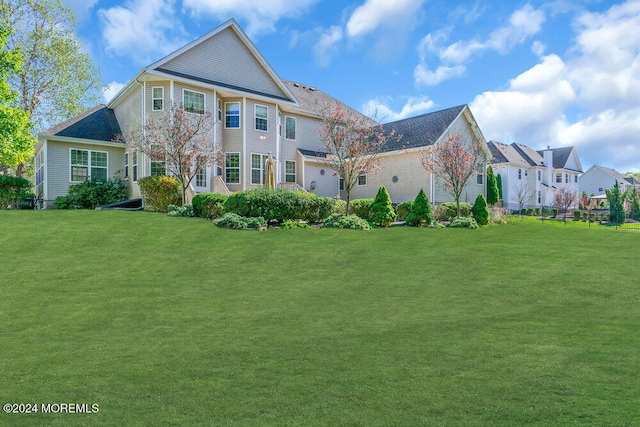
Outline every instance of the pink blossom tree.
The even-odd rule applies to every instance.
[[[142,129],[138,131],[130,131],[124,138],[127,143],[146,155],[153,161],[162,161],[166,162],[168,173],[178,178],[181,182],[183,206],[186,201],[186,193],[192,180],[199,170],[208,166],[222,165],[223,153],[220,143],[215,141],[213,131],[215,119],[210,112],[190,112],[181,103],[173,103],[171,108],[149,114]]]
[[[348,213],[352,189],[358,181],[360,176],[372,174],[380,169],[380,156],[384,146],[393,135],[384,131],[382,126],[372,119],[336,102],[332,107],[320,113],[323,117],[323,123],[319,130],[319,137],[322,143],[322,150],[327,153],[323,162],[325,166],[331,169],[343,180],[346,197],[346,212]]]
[[[554,197],[553,205],[564,211],[563,219],[566,221],[566,213],[572,206],[576,206],[578,203],[578,194],[575,190],[571,190],[563,186],[558,189],[555,194]]]
[[[439,184],[445,192],[449,194],[455,199],[457,206],[457,215],[460,216],[460,198],[464,188],[479,169],[484,170],[488,158],[488,154],[479,141],[474,141],[465,140],[460,133],[447,136],[444,141],[428,147],[421,152],[420,159],[421,163],[427,172],[439,179]]]

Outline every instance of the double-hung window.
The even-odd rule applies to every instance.
[[[296,118],[287,116],[285,116],[285,139],[291,140],[295,140],[296,138]]]
[[[225,104],[225,128],[240,128],[240,102],[229,102]]]
[[[222,102],[219,98],[217,101],[217,117],[219,122],[223,121],[222,120]]]
[[[562,173],[557,173],[556,176],[556,183],[562,183]]]
[[[205,110],[205,95],[206,94],[185,89],[183,92],[183,105],[185,110],[193,113],[204,114]]]
[[[542,173],[539,169],[537,172],[537,177],[538,181],[541,181]]]
[[[138,152],[134,150],[133,154],[132,167],[132,177],[133,181],[137,181],[138,179]]]
[[[255,113],[255,130],[260,131],[268,131],[268,107],[262,105],[256,104],[254,109]]]
[[[195,176],[195,185],[198,187],[206,187],[206,167],[201,167],[197,172]]]
[[[108,152],[87,150],[71,149],[70,152],[71,182],[80,182],[92,179],[100,181],[106,181],[108,173],[107,174],[108,164]]]
[[[477,170],[476,177],[476,183],[479,185],[483,185],[484,181],[484,166],[482,165],[480,165]]]
[[[225,153],[225,182],[233,184],[240,183],[240,153]]]
[[[150,164],[150,174],[151,176],[155,176],[166,175],[166,162],[164,161],[151,161]]]
[[[129,152],[125,152],[124,162],[125,168],[124,170],[125,178],[128,178],[129,176]]]
[[[289,160],[285,160],[285,182],[291,183],[295,183],[296,181],[296,162],[294,161]]]
[[[155,111],[162,111],[163,109],[164,95],[164,87],[153,87],[152,90],[152,110]]]

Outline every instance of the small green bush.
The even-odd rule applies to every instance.
[[[23,198],[30,196],[29,192],[31,185],[28,180],[20,177],[15,177],[7,175],[0,175],[0,209],[20,208],[22,204],[21,202]]]
[[[527,215],[529,216],[533,216],[534,212],[534,208],[527,208]]]
[[[310,228],[309,224],[304,222],[295,221],[287,220],[282,223],[281,226],[282,229],[295,229],[306,228]]]
[[[574,209],[573,214],[575,220],[579,220],[581,216],[581,211],[579,210],[575,210]]]
[[[527,211],[527,208],[521,208],[520,213],[522,215],[526,215]]]
[[[475,229],[479,228],[478,224],[477,223],[473,218],[467,217],[458,217],[453,219],[449,225],[449,227],[454,228],[464,228]]]
[[[138,182],[145,205],[158,212],[168,212],[168,205],[179,205],[181,200],[180,192],[181,184],[177,178],[164,175],[157,175],[139,179]]]
[[[540,216],[541,215],[541,211],[542,211],[540,207],[536,207],[538,208],[535,208],[535,212],[536,216]]]
[[[456,217],[457,217],[457,207],[455,202],[444,202],[437,206],[434,211],[434,219],[438,221],[449,221]],[[471,214],[471,204],[464,202],[460,202],[460,217],[469,217]]]
[[[371,207],[375,200],[376,199],[356,199],[351,201],[350,200],[349,209],[349,215],[355,215],[370,222],[371,218]]]
[[[234,213],[227,212],[217,221],[216,225],[223,228],[240,229],[258,229],[266,227],[267,223],[265,219],[261,217],[244,217]]]
[[[68,195],[58,197],[54,202],[54,206],[58,209],[72,209],[79,208],[94,209],[101,206],[126,200],[128,195],[128,187],[127,182],[118,177],[114,177],[104,181],[92,179],[69,187]]]
[[[194,212],[193,207],[190,205],[179,206],[173,205],[169,205],[168,208],[167,215],[173,217],[194,217],[196,216]]]
[[[552,208],[552,215],[553,217],[557,217],[558,213],[558,208]]]
[[[595,221],[596,217],[596,216],[595,212],[591,212],[589,215],[589,220],[591,221]]]
[[[339,199],[335,199],[334,203],[334,207],[332,213],[346,214],[346,201]]]
[[[472,215],[478,225],[487,225],[489,221],[489,215],[490,215],[486,200],[482,194],[478,194],[478,195],[472,208]],[[530,210],[533,211],[533,209]]]
[[[382,227],[388,227],[396,219],[396,215],[392,205],[390,197],[385,186],[381,186],[379,189],[373,204],[371,206],[371,211],[370,220],[375,224]]]
[[[366,230],[370,229],[369,223],[365,220],[356,215],[351,215],[333,214],[325,219],[323,226],[329,228],[353,229]]]
[[[411,205],[410,212],[407,217],[406,222],[408,225],[415,226],[419,226],[423,221],[427,226],[432,222],[431,215],[431,207],[425,193],[422,188]]]
[[[199,193],[193,197],[192,203],[194,214],[199,217],[210,219],[214,219],[218,218],[224,214],[224,204],[228,197],[222,194],[214,192],[202,192],[204,193]]]
[[[582,211],[584,212],[581,212],[582,219],[586,221],[587,219],[588,212],[586,211]]]
[[[411,206],[413,202],[414,201],[406,201],[401,203],[396,206],[396,211],[397,219],[400,220],[406,220],[408,214],[409,214]]]

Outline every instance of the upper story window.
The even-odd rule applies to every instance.
[[[133,154],[132,167],[132,177],[133,181],[137,181],[138,179],[138,152],[134,150]]]
[[[240,128],[240,102],[229,102],[225,104],[225,128]]]
[[[222,122],[222,102],[219,98],[217,101],[217,115],[218,121]]]
[[[556,183],[562,183],[562,173],[557,173],[556,176]]]
[[[569,174],[565,174],[565,183],[569,183]]]
[[[521,180],[522,178],[522,169],[518,169],[518,179]]]
[[[578,175],[574,175],[574,182],[577,183],[578,181]]]
[[[129,152],[125,152],[124,162],[125,168],[124,170],[125,178],[128,178],[129,176]]]
[[[152,110],[155,111],[162,111],[163,109],[164,95],[164,87],[153,87],[152,90]]]
[[[108,159],[108,152],[74,149],[70,149],[70,165],[71,167],[70,174],[72,182],[81,182],[89,179],[93,179],[101,181],[106,181],[107,177]]]
[[[291,140],[295,140],[296,138],[296,118],[287,116],[285,116],[285,139]]]
[[[477,170],[476,175],[476,182],[478,185],[482,185],[484,181],[484,166],[482,165],[480,165]]]
[[[268,107],[261,105],[255,104],[255,130],[262,131],[268,131]]]
[[[205,95],[206,94],[185,89],[183,92],[183,105],[185,110],[193,113],[204,114],[205,110]]]
[[[537,172],[537,177],[538,181],[541,181],[542,173],[539,169]]]

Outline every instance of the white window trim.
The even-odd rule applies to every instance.
[[[259,153],[252,152],[250,155],[250,185],[264,185],[264,177],[266,170],[265,163],[268,158],[268,154]],[[258,169],[253,167],[253,155],[260,156],[260,172],[261,170],[260,179],[260,183],[253,183],[253,171]]]
[[[149,159],[148,168],[149,166],[149,176],[152,176],[152,167],[153,163],[164,163],[165,174],[167,174],[168,170],[167,165],[167,161],[161,161],[153,160]]]
[[[182,103],[184,108],[185,102],[185,92],[188,91],[194,93],[203,95],[203,113],[201,114],[205,114],[207,111],[206,104],[207,106],[206,97],[206,93],[191,89],[183,88],[182,93]],[[196,114],[200,114],[198,113],[193,113]]]
[[[164,87],[160,86],[156,86],[151,88],[152,107],[152,111],[163,111],[164,109]],[[154,93],[155,89],[161,89],[162,94],[160,98],[156,98],[154,97]],[[158,100],[158,99],[162,101],[162,108],[158,109],[155,108],[155,102],[153,101]]]
[[[217,101],[217,108],[218,114],[217,118],[219,122],[221,122],[223,118],[222,103],[221,99],[218,98]]]
[[[285,168],[284,172],[285,178],[285,182],[291,182],[295,183],[297,178],[297,165],[295,160],[286,160],[285,158]],[[287,173],[287,167],[286,169],[287,163],[293,163],[294,167],[294,172],[293,174]],[[287,181],[287,176],[291,176],[289,175],[293,175],[294,180],[292,181]]]
[[[103,153],[107,155],[107,164],[106,168],[107,174],[107,179],[109,179],[109,151],[93,150],[88,150],[88,149],[69,147],[69,183],[81,183],[86,181],[76,181],[72,180],[72,169],[73,165],[71,162],[71,151],[73,150],[82,151],[86,151],[88,154],[88,166],[87,164],[88,171],[87,180],[91,180],[91,168],[92,170],[91,161],[91,153],[95,152],[98,153]]]
[[[360,175],[358,176],[357,185],[359,187],[363,187],[368,185],[368,179],[367,175]],[[364,184],[360,184],[360,177],[364,177],[365,178],[365,182]]]
[[[134,150],[132,154],[133,154],[131,174],[133,182],[137,182],[139,180],[140,176],[140,171],[138,166],[139,164],[139,154],[137,150]],[[133,173],[134,169],[135,167],[135,174]]]
[[[206,188],[207,186],[207,181],[208,175],[206,166],[203,166],[198,170],[194,176],[194,186],[197,187],[202,188]],[[198,181],[198,174],[200,173],[204,173],[204,185],[197,185]]]
[[[269,127],[268,122],[269,124],[269,107],[265,105],[259,104],[254,104],[254,130],[258,132],[268,132]],[[257,114],[257,108],[259,107],[266,108],[267,115],[266,118],[258,117]],[[266,130],[258,129],[257,126],[257,119],[266,120],[266,125],[267,129]]]
[[[224,162],[224,166],[223,170],[224,176],[223,176],[225,184],[241,184],[242,182],[242,175],[241,173],[242,169],[241,167],[242,163],[242,159],[240,153],[241,152],[227,152],[226,154],[225,152]],[[239,162],[238,163],[238,168],[234,167],[233,169],[238,169],[238,182],[231,182],[227,181],[227,155],[231,155],[232,154],[237,154]]]
[[[128,178],[130,175],[130,171],[129,167],[130,163],[130,155],[128,151],[125,152],[124,164],[125,168],[124,172],[125,178]]]
[[[285,130],[284,134],[285,140],[296,141],[297,137],[297,118],[292,116],[285,116],[285,127],[284,125]],[[287,127],[286,125],[288,117],[289,119],[293,119],[294,123],[294,129],[295,137],[292,139],[287,137]]]
[[[242,127],[242,107],[241,109],[242,103],[239,101],[230,101],[224,103],[224,128],[227,129],[241,129]],[[228,127],[226,117],[227,119],[227,105],[230,104],[238,104],[238,127]]]

